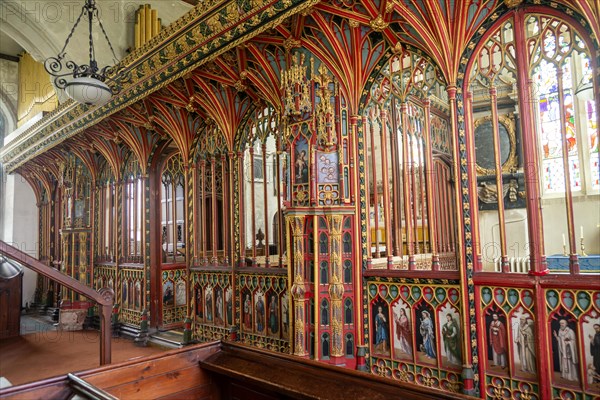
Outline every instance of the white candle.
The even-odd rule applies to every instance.
[[[580,236],[582,240],[584,236],[583,233],[583,226],[580,226]]]
[[[563,247],[567,246],[566,245],[566,240],[564,232],[562,235]]]

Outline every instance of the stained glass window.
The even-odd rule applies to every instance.
[[[597,112],[595,102],[592,100],[585,100],[585,111],[589,146],[590,152],[590,170],[591,186],[593,190],[600,190],[600,164],[598,136],[597,117]]]
[[[589,143],[589,157],[591,190],[599,190],[598,151],[595,104],[592,97],[592,72],[584,41],[564,22],[553,18],[541,16],[530,16],[527,20],[526,27],[528,39],[528,47],[532,60],[533,95],[537,104],[537,126],[540,138],[542,165],[542,186],[545,194],[561,193],[565,192],[565,167],[563,145],[567,147],[570,186],[572,191],[580,191],[584,189],[584,166],[586,157],[580,152],[587,152]],[[562,85],[562,100],[559,94],[559,78]],[[564,127],[560,122],[564,117]]]

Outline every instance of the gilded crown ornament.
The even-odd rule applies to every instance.
[[[312,111],[312,107],[309,84],[307,74],[307,68],[304,64],[305,60],[305,54],[301,53],[296,53],[292,60],[292,65],[289,69],[282,72],[281,79],[281,88],[284,94],[284,116],[299,116],[304,113],[308,113]],[[312,67],[312,58],[310,61]]]

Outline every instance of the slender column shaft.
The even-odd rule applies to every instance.
[[[566,132],[566,123],[564,111],[564,96],[563,73],[562,68],[559,68],[557,77],[558,83],[558,96],[560,115],[560,120],[562,144],[563,163],[565,182],[565,202],[567,218],[567,225],[569,240],[570,257],[569,255],[570,272],[573,274],[579,274],[579,264],[577,252],[576,235],[574,224],[574,218],[573,207],[569,161],[569,153]]]
[[[433,195],[434,191],[433,182],[435,178],[435,171],[433,167],[433,156],[431,143],[430,100],[426,98],[425,102],[424,113],[424,134],[425,156],[425,182],[426,190],[425,190],[427,206],[427,223],[430,249],[432,256],[432,270],[439,270],[439,257],[437,251],[437,237],[436,222],[434,214],[435,209]]]
[[[409,268],[411,270],[415,268],[413,230],[411,226],[412,222],[411,192],[410,183],[410,159],[408,125],[408,111],[406,102],[402,102],[401,107],[402,137],[402,159],[403,163],[402,167],[403,177],[403,191],[405,231]]]
[[[388,264],[388,268],[391,268],[393,263],[392,246],[391,238],[392,234],[390,211],[390,204],[391,206],[389,187],[388,167],[387,132],[387,110],[383,109],[381,111],[381,136],[382,168],[383,200],[384,222],[384,228],[386,235],[385,239]]]
[[[508,260],[506,246],[506,231],[504,205],[502,173],[502,167],[499,132],[498,125],[497,94],[496,88],[492,86],[489,91],[491,99],[491,106],[492,126],[493,138],[494,156],[495,172],[498,207],[498,217],[499,229],[500,251],[502,273],[506,273],[510,272],[510,267]]]

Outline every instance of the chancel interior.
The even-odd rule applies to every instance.
[[[7,1],[0,4],[0,174],[0,254],[4,255],[0,277],[0,337],[17,336],[21,309],[55,309],[62,329],[81,329],[86,321],[99,321],[99,329],[147,345],[169,334],[184,348],[159,355],[0,391],[0,399],[27,396],[70,398],[74,392],[92,398],[222,398],[435,398],[596,399],[600,394],[600,171],[598,135],[600,116],[600,3],[588,0],[324,0],[95,1],[104,30],[71,32],[80,2]],[[66,39],[71,41],[68,54],[86,61],[91,37],[99,66],[113,65],[102,104],[84,104],[49,73]],[[101,363],[110,363],[110,333],[100,343]]]

